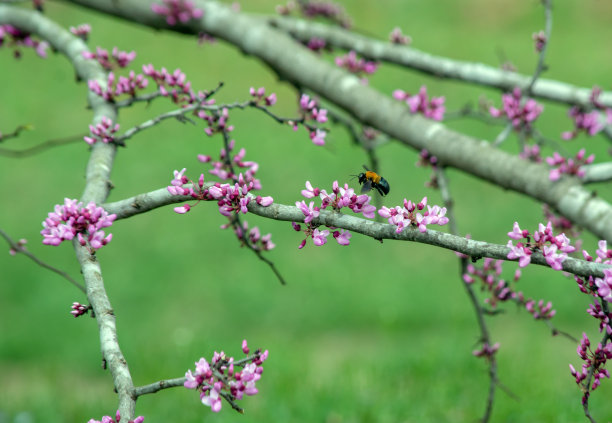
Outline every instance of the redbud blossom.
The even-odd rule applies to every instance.
[[[47,58],[47,53],[46,51],[49,45],[46,41],[39,41],[32,38],[30,33],[11,25],[0,25],[0,47],[4,46],[15,49],[14,54],[14,58],[20,58],[21,54],[20,47],[34,48],[38,56],[42,58]]]
[[[536,52],[541,52],[543,49],[547,41],[547,39],[546,35],[544,31],[539,31],[541,32],[535,33],[531,36],[535,43],[535,48]]]
[[[397,226],[396,233],[400,233],[408,226],[418,227],[419,231],[424,233],[427,229],[427,225],[434,224],[442,226],[448,223],[449,219],[445,215],[447,210],[436,205],[432,207],[427,205],[427,197],[424,197],[420,203],[416,204],[410,200],[404,199],[404,207],[396,206],[392,209],[385,206],[378,210],[378,214],[382,217],[388,219],[389,224]],[[426,206],[428,210],[422,214],[421,212]]]
[[[70,26],[69,31],[73,34],[77,36],[85,41],[87,41],[88,36],[91,31],[91,26],[88,24],[82,24],[76,27]]]
[[[336,65],[345,69],[349,72],[354,74],[358,76],[362,76],[364,74],[372,74],[376,71],[378,67],[378,63],[373,61],[369,61],[362,58],[358,58],[356,52],[351,50],[349,53],[344,56],[334,58]],[[361,83],[367,84],[367,79],[363,78]]]
[[[540,251],[544,256],[548,264],[555,270],[562,270],[562,263],[567,257],[567,253],[575,252],[575,247],[571,246],[569,238],[563,233],[553,237],[552,224],[549,220],[546,226],[540,223],[538,230],[531,235],[528,231],[521,230],[516,221],[514,224],[513,231],[508,233],[509,237],[517,240],[525,238],[527,243],[518,242],[515,247],[510,240],[507,245],[510,249],[507,258],[511,260],[519,259],[519,267],[526,267],[530,262],[533,251]],[[530,239],[532,235],[533,241]]]
[[[77,234],[82,245],[88,242],[92,248],[98,249],[110,242],[112,238],[112,234],[106,236],[102,228],[111,226],[116,217],[115,213],[110,215],[101,207],[96,206],[92,201],[84,208],[82,203],[77,201],[66,198],[64,205],[56,205],[53,212],[48,213],[48,218],[43,221],[44,229],[40,232],[43,236],[43,244],[57,246],[63,241],[73,239]]]
[[[166,17],[166,21],[168,25],[173,26],[180,22],[180,23],[184,24],[193,19],[200,19],[204,14],[203,10],[195,8],[193,1],[187,0],[162,0],[163,6],[154,2],[151,6],[151,10],[155,13]]]
[[[585,149],[583,148],[578,152],[574,158],[567,159],[561,156],[558,152],[554,152],[552,157],[547,157],[546,162],[553,167],[550,171],[549,176],[549,180],[554,181],[559,180],[562,174],[574,175],[581,179],[586,174],[582,166],[590,164],[594,161],[596,155],[592,154],[585,158]]]
[[[89,307],[84,305],[74,301],[71,307],[72,311],[70,312],[75,318],[87,313],[89,309]]]
[[[528,99],[523,102],[520,88],[516,87],[511,93],[502,94],[502,101],[503,105],[502,109],[497,109],[493,107],[490,107],[489,112],[494,117],[499,117],[506,116],[513,126],[515,130],[519,130],[524,127],[530,130],[532,122],[536,120],[543,110],[543,106],[542,106],[532,99]]]
[[[397,27],[395,27],[392,31],[389,36],[389,40],[394,44],[407,45],[409,45],[412,41],[411,37],[403,34],[401,28]]]
[[[92,125],[89,126],[90,132],[92,136],[85,136],[84,139],[86,143],[92,145],[99,141],[106,143],[111,143],[115,141],[114,134],[119,130],[120,126],[119,124],[114,124],[110,119],[106,117],[102,117],[102,121],[94,126]]]
[[[414,95],[410,95],[409,93],[399,89],[394,91],[392,95],[396,99],[405,102],[409,107],[410,112],[413,114],[419,113],[428,118],[439,121],[443,120],[445,109],[444,103],[445,101],[445,97],[432,97],[430,101],[428,96],[426,86],[423,85],[420,89],[418,94]]]
[[[236,360],[232,357],[227,357],[223,352],[219,353],[215,351],[210,363],[202,357],[196,364],[195,372],[188,370],[185,375],[184,386],[189,389],[197,389],[200,394],[200,399],[203,404],[210,407],[213,412],[220,412],[222,405],[222,394],[227,395],[234,400],[241,400],[245,395],[256,395],[258,391],[255,385],[263,373],[262,363],[268,358],[268,351],[262,352],[258,349],[254,354],[241,360]],[[250,352],[245,339],[242,344],[242,351],[246,356]],[[242,371],[236,371],[241,367]]]

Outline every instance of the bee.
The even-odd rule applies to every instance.
[[[369,170],[364,164],[365,172],[355,175],[358,179],[358,181],[362,186],[361,193],[365,193],[369,191],[373,188],[375,189],[383,196],[388,194],[390,190],[390,186],[386,179],[374,172]]]

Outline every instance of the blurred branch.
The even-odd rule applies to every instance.
[[[612,162],[605,162],[607,163],[602,163],[587,165],[583,166],[582,169],[585,170],[585,175],[582,179],[584,184],[599,182],[606,182],[612,180]]]
[[[54,267],[46,263],[39,259],[33,254],[27,250],[24,246],[19,243],[15,242],[9,235],[0,228],[0,235],[6,240],[10,247],[12,249],[17,253],[23,254],[32,260],[37,264],[42,267],[51,271],[61,276],[67,280],[76,287],[84,293],[86,293],[85,287],[81,284],[76,281],[69,275],[65,272]]]
[[[25,149],[21,150],[17,150],[7,149],[0,148],[0,155],[6,156],[8,157],[19,158],[33,155],[54,147],[82,141],[84,136],[88,134],[83,134],[79,135],[75,135],[67,137],[48,140],[42,143],[32,147]]]
[[[391,63],[422,72],[440,78],[454,79],[507,91],[517,87],[523,90],[529,86],[532,77],[474,62],[455,60],[426,53],[409,46],[403,46],[353,33],[342,28],[283,16],[267,18],[271,25],[288,33],[303,42],[307,42],[314,37],[322,39],[329,45],[356,52],[372,60]],[[532,96],[568,104],[587,106],[590,102],[591,88],[583,88],[559,81],[544,79],[539,79],[532,88]],[[612,91],[602,93],[601,101],[608,107],[612,107]]]

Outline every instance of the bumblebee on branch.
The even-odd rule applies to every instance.
[[[369,170],[364,164],[363,166],[366,171],[357,175],[353,175],[358,178],[358,182],[362,184],[361,193],[365,193],[369,191],[373,188],[375,189],[383,196],[388,194],[390,190],[390,186],[386,179],[379,175],[375,172]]]

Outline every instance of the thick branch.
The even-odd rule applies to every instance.
[[[588,229],[598,237],[612,243],[612,205],[584,190],[577,180],[568,178],[558,182],[551,182],[548,177],[548,169],[544,165],[527,162],[518,157],[491,147],[490,143],[450,130],[443,125],[409,113],[405,104],[398,102],[368,86],[364,86],[358,78],[326,62],[279,30],[266,25],[261,19],[232,11],[229,7],[209,1],[197,3],[206,11],[201,21],[192,21],[186,26],[169,29],[196,34],[203,31],[233,44],[246,53],[258,57],[276,71],[281,77],[298,86],[307,88],[347,111],[363,123],[384,132],[393,138],[419,151],[425,148],[447,166],[455,167],[504,188],[516,191],[548,204],[570,220]],[[150,9],[150,2],[131,0],[112,2],[96,0],[73,0],[73,2],[154,27],[166,27],[163,18],[154,14]]]

